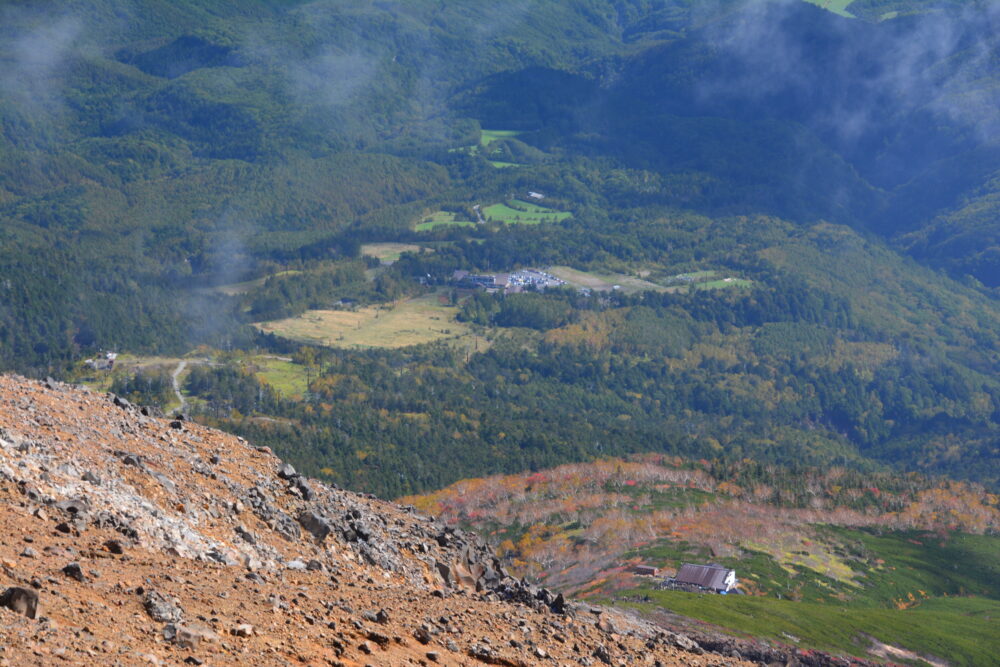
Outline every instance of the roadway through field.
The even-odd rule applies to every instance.
[[[182,360],[178,365],[172,374],[172,380],[173,390],[180,404],[179,411],[183,413],[186,406],[186,401],[180,391],[179,378],[185,369],[188,363],[188,360]]]

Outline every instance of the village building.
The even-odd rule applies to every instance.
[[[735,570],[730,569],[714,564],[707,565],[683,564],[674,579],[675,583],[682,586],[692,586],[724,594],[734,589],[737,584]]]
[[[84,361],[84,365],[90,369],[99,370],[113,370],[116,359],[117,361],[118,354],[114,352],[107,352],[102,359],[88,359]]]
[[[637,565],[633,570],[634,574],[645,576],[657,576],[659,573],[659,569],[655,567],[646,565]]]
[[[484,288],[488,290],[501,290],[508,294],[521,292],[528,288],[543,290],[547,287],[557,287],[567,284],[562,280],[542,271],[534,269],[524,269],[512,273],[490,274],[472,274],[464,270],[455,270],[452,275],[452,282],[457,285],[463,285]]]

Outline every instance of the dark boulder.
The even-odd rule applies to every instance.
[[[318,543],[322,543],[332,531],[332,527],[328,521],[315,512],[306,510],[300,513],[297,520],[302,527],[312,535]]]
[[[38,602],[38,596],[37,592],[31,589],[19,587],[10,587],[0,595],[0,606],[21,614],[31,619],[35,619],[37,614]]]
[[[80,582],[84,582],[86,578],[82,569],[78,563],[74,562],[62,567],[62,572],[68,577]]]

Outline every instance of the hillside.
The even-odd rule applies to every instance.
[[[618,185],[612,209],[654,205],[690,208],[712,215],[766,213],[806,224],[827,218],[892,239],[921,260],[994,288],[993,243],[975,215],[997,169],[994,92],[995,14],[990,3],[851,2],[852,20],[803,2],[713,3],[582,0],[500,8],[475,0],[458,3],[203,2],[169,3],[158,0],[78,0],[4,4],[0,88],[0,209],[5,300],[0,311],[2,365],[40,376],[63,372],[69,362],[104,347],[175,354],[198,344],[249,346],[254,340],[245,317],[229,300],[198,288],[262,278],[292,262],[355,256],[362,242],[412,240],[414,221],[441,208],[501,203],[506,193],[548,182],[554,164],[562,174],[549,190],[586,207],[603,202],[584,175],[604,174]],[[483,127],[495,132],[489,155],[470,150],[482,142]],[[768,86],[733,86],[756,72],[769,78]],[[859,114],[866,108],[885,108],[885,114]],[[826,82],[815,91],[804,81]]]
[[[860,474],[846,469],[766,466],[747,460],[730,466],[650,456],[562,466],[529,474],[465,480],[433,494],[405,499],[450,525],[476,530],[498,544],[497,554],[517,572],[529,573],[553,588],[583,599],[613,600],[639,609],[666,627],[711,633],[720,627],[737,636],[764,636],[783,644],[886,659],[886,645],[902,651],[894,655],[934,664],[991,664],[998,648],[992,621],[1000,603],[997,564],[1000,553],[1000,499],[977,486],[888,474]],[[659,578],[633,573],[640,563],[673,575],[682,564],[716,562],[736,569],[741,596],[702,595],[668,589]]]
[[[0,546],[0,635],[3,665],[93,664],[95,660],[113,660],[121,664],[305,664],[312,665],[497,664],[508,665],[565,664],[749,664],[705,652],[695,644],[615,611],[574,604],[506,576],[478,538],[421,516],[409,509],[302,478],[267,450],[198,425],[151,417],[121,400],[55,383],[41,384],[6,375],[0,378],[0,523],[6,538]]]
[[[493,14],[486,3],[217,3],[93,2],[6,6],[0,195],[0,365],[39,377],[82,378],[131,390],[144,382],[83,374],[80,362],[105,350],[175,359],[203,345],[247,359],[293,355],[302,344],[320,346],[309,363],[286,366],[298,390],[276,403],[248,380],[237,395],[187,393],[220,424],[274,443],[304,468],[331,481],[393,496],[439,488],[461,478],[649,450],[681,454],[894,465],[996,482],[998,305],[992,291],[993,115],[989,104],[994,12],[978,4],[958,14],[948,3],[851,3],[852,20],[804,3],[717,3],[710,11],[688,2],[568,2],[536,12],[521,6]],[[585,285],[625,283],[629,298],[473,300],[447,290],[455,270],[494,272],[563,265]],[[774,60],[770,42],[800,54],[762,90],[727,85]],[[887,114],[865,120],[858,135],[840,131],[826,111],[881,106]],[[391,264],[362,253],[381,242],[423,250]],[[425,372],[436,378],[452,407],[444,409],[422,391]],[[532,214],[509,207],[532,190],[548,197]],[[913,35],[937,35],[943,24],[950,37],[927,53]],[[910,98],[900,95],[920,62],[929,68]],[[900,249],[953,273],[954,281],[900,255]],[[718,277],[698,282],[699,296],[683,295],[687,275]],[[581,422],[560,423],[566,401],[581,408]],[[565,354],[582,374],[558,372]],[[592,383],[586,368],[614,370]]]
[[[437,245],[434,253],[406,254],[384,272],[421,291],[421,297],[377,307],[311,311],[279,324],[286,333],[313,331],[337,317],[368,329],[331,329],[324,346],[302,354],[296,341],[283,348],[309,393],[270,395],[258,354],[219,355],[219,367],[201,369],[185,387],[199,417],[270,446],[304,470],[337,483],[393,497],[438,489],[464,478],[541,469],[602,457],[651,452],[715,460],[849,465],[870,471],[892,467],[996,484],[1000,397],[997,337],[1000,317],[994,301],[894,253],[884,244],[837,225],[802,226],[768,217],[707,218],[686,213],[628,211],[609,217],[582,214],[562,224],[501,229],[478,241]],[[453,271],[472,266],[498,272],[514,266],[577,267],[561,274],[580,283],[539,293],[491,294],[451,286]],[[388,326],[397,326],[397,341],[415,340],[417,325],[432,328],[437,342],[406,347],[385,345]],[[275,278],[269,293],[295,295],[304,277]],[[581,294],[583,282],[606,287]],[[353,293],[331,288],[329,299]]]
[[[410,664],[784,664],[821,665],[872,660],[987,665],[996,654],[1000,445],[1000,4],[989,0],[405,0],[10,0],[0,3],[0,375],[0,391],[0,529],[0,651],[0,667],[32,662]],[[687,560],[716,560],[746,573],[737,599],[686,594],[630,572],[640,562],[672,571]],[[28,621],[17,615],[38,595],[42,610]],[[376,498],[410,501],[436,520]]]

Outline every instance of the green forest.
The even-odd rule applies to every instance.
[[[198,417],[273,447],[312,475],[392,497],[440,488],[460,478],[650,451],[713,459],[844,464],[871,471],[895,467],[997,484],[1000,435],[1000,249],[995,215],[1000,171],[1000,131],[996,111],[998,13],[992,3],[856,0],[837,13],[807,2],[702,4],[685,0],[569,0],[557,3],[432,2],[76,0],[2,3],[0,29],[0,368],[25,374],[87,381],[148,403],[174,404],[168,369],[96,372],[81,363],[106,351],[165,357],[210,349],[215,365],[191,364],[179,387]],[[439,295],[440,341],[409,347],[319,347],[261,331],[260,324],[319,312],[349,313]],[[473,292],[452,283],[454,271],[493,273],[554,266],[630,282],[620,290],[573,285],[513,294]],[[273,357],[304,391],[273,386],[254,360]],[[390,263],[362,253],[365,243],[418,246]],[[503,218],[512,201],[531,213],[529,225]]]

